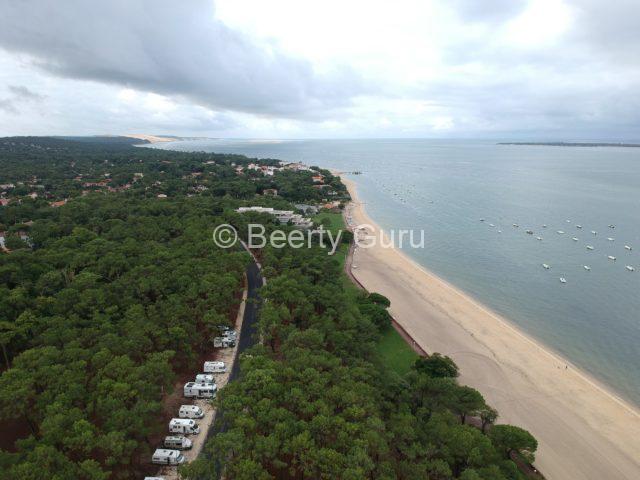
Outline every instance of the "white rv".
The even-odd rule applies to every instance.
[[[198,419],[204,417],[204,413],[200,407],[196,405],[182,405],[179,410],[179,418],[193,418]]]
[[[185,450],[192,448],[192,441],[184,436],[182,435],[176,435],[172,436],[166,436],[164,440],[164,447],[168,449]]]
[[[237,332],[234,330],[226,330],[226,331],[222,333],[222,337],[228,338],[233,340],[234,341],[238,340],[237,339]]]
[[[192,419],[172,418],[169,424],[169,433],[190,434],[198,434],[200,431],[199,427],[196,422]]]
[[[188,398],[215,398],[217,390],[217,386],[214,384],[201,384],[194,382],[189,382],[184,385],[184,396]]]
[[[203,374],[197,374],[195,378],[195,383],[204,384],[215,384],[215,380],[214,375],[205,373]]]
[[[185,462],[185,458],[180,451],[176,450],[164,449],[156,449],[152,457],[152,463],[162,465],[179,465]]]
[[[215,337],[213,341],[214,345],[214,348],[225,348],[234,347],[236,343],[234,339],[227,337]]]
[[[220,361],[205,361],[203,368],[204,373],[226,373],[226,366],[224,362]]]

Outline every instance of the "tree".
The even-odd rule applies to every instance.
[[[413,367],[419,372],[435,378],[456,378],[459,374],[458,368],[454,361],[449,356],[443,356],[437,352],[427,357],[422,357],[416,360]]]
[[[495,447],[503,454],[505,458],[510,459],[512,453],[516,453],[520,455],[531,464],[535,459],[535,454],[538,444],[536,439],[527,431],[519,427],[508,425],[496,425],[490,429],[488,435]]]
[[[486,433],[486,429],[488,425],[495,423],[498,417],[498,412],[493,408],[487,405],[486,404],[484,408],[480,409],[479,413],[482,423],[481,427],[482,433]]]
[[[9,357],[7,351],[7,346],[11,344],[13,339],[17,336],[18,332],[15,323],[12,323],[4,321],[0,321],[0,347],[1,347],[6,369],[9,369],[11,365]]]
[[[382,306],[386,308],[390,307],[391,303],[389,299],[386,297],[378,293],[373,292],[368,295],[367,299],[371,302]]]
[[[465,424],[467,414],[468,415],[474,415],[486,406],[484,399],[478,391],[468,386],[459,386],[454,391],[454,396],[451,407],[452,411],[460,416],[461,423]]]

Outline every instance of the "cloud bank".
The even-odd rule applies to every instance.
[[[423,0],[324,2],[233,0],[175,2],[166,0],[98,1],[6,0],[0,4],[0,104],[0,133],[124,133],[131,130],[218,136],[321,137],[483,136],[552,139],[640,139],[640,31],[636,24],[640,14],[640,2],[628,0],[604,3],[597,0]]]

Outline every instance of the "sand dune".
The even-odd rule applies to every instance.
[[[368,290],[380,292],[391,300],[391,312],[397,320],[427,352],[437,351],[452,357],[461,369],[461,382],[477,388],[499,412],[501,422],[514,424],[530,430],[540,442],[536,465],[549,479],[640,480],[640,414],[636,408],[620,399],[567,361],[524,334],[507,321],[418,265],[398,250],[379,247],[360,248],[355,252],[353,274]],[[358,200],[354,182],[343,178],[354,200],[349,208],[355,224],[367,223],[380,230],[367,215]]]
[[[152,143],[169,142],[177,140],[174,138],[166,137],[154,135],[140,134],[127,134],[126,137],[134,138],[142,140],[146,140]]]

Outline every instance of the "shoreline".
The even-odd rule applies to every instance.
[[[379,246],[368,249],[358,249],[358,268],[350,273],[371,291],[377,291],[390,298],[392,315],[421,347],[428,352],[436,351],[451,356],[461,368],[460,382],[477,388],[492,406],[498,409],[502,421],[527,428],[539,441],[538,457],[535,463],[548,478],[629,479],[640,478],[640,461],[636,459],[640,446],[640,438],[632,433],[640,431],[640,412],[597,380],[481,303],[420,265],[399,248],[385,249]],[[356,225],[366,223],[376,231],[383,231],[367,214],[357,194],[355,181],[339,175],[353,199],[348,208]]]

